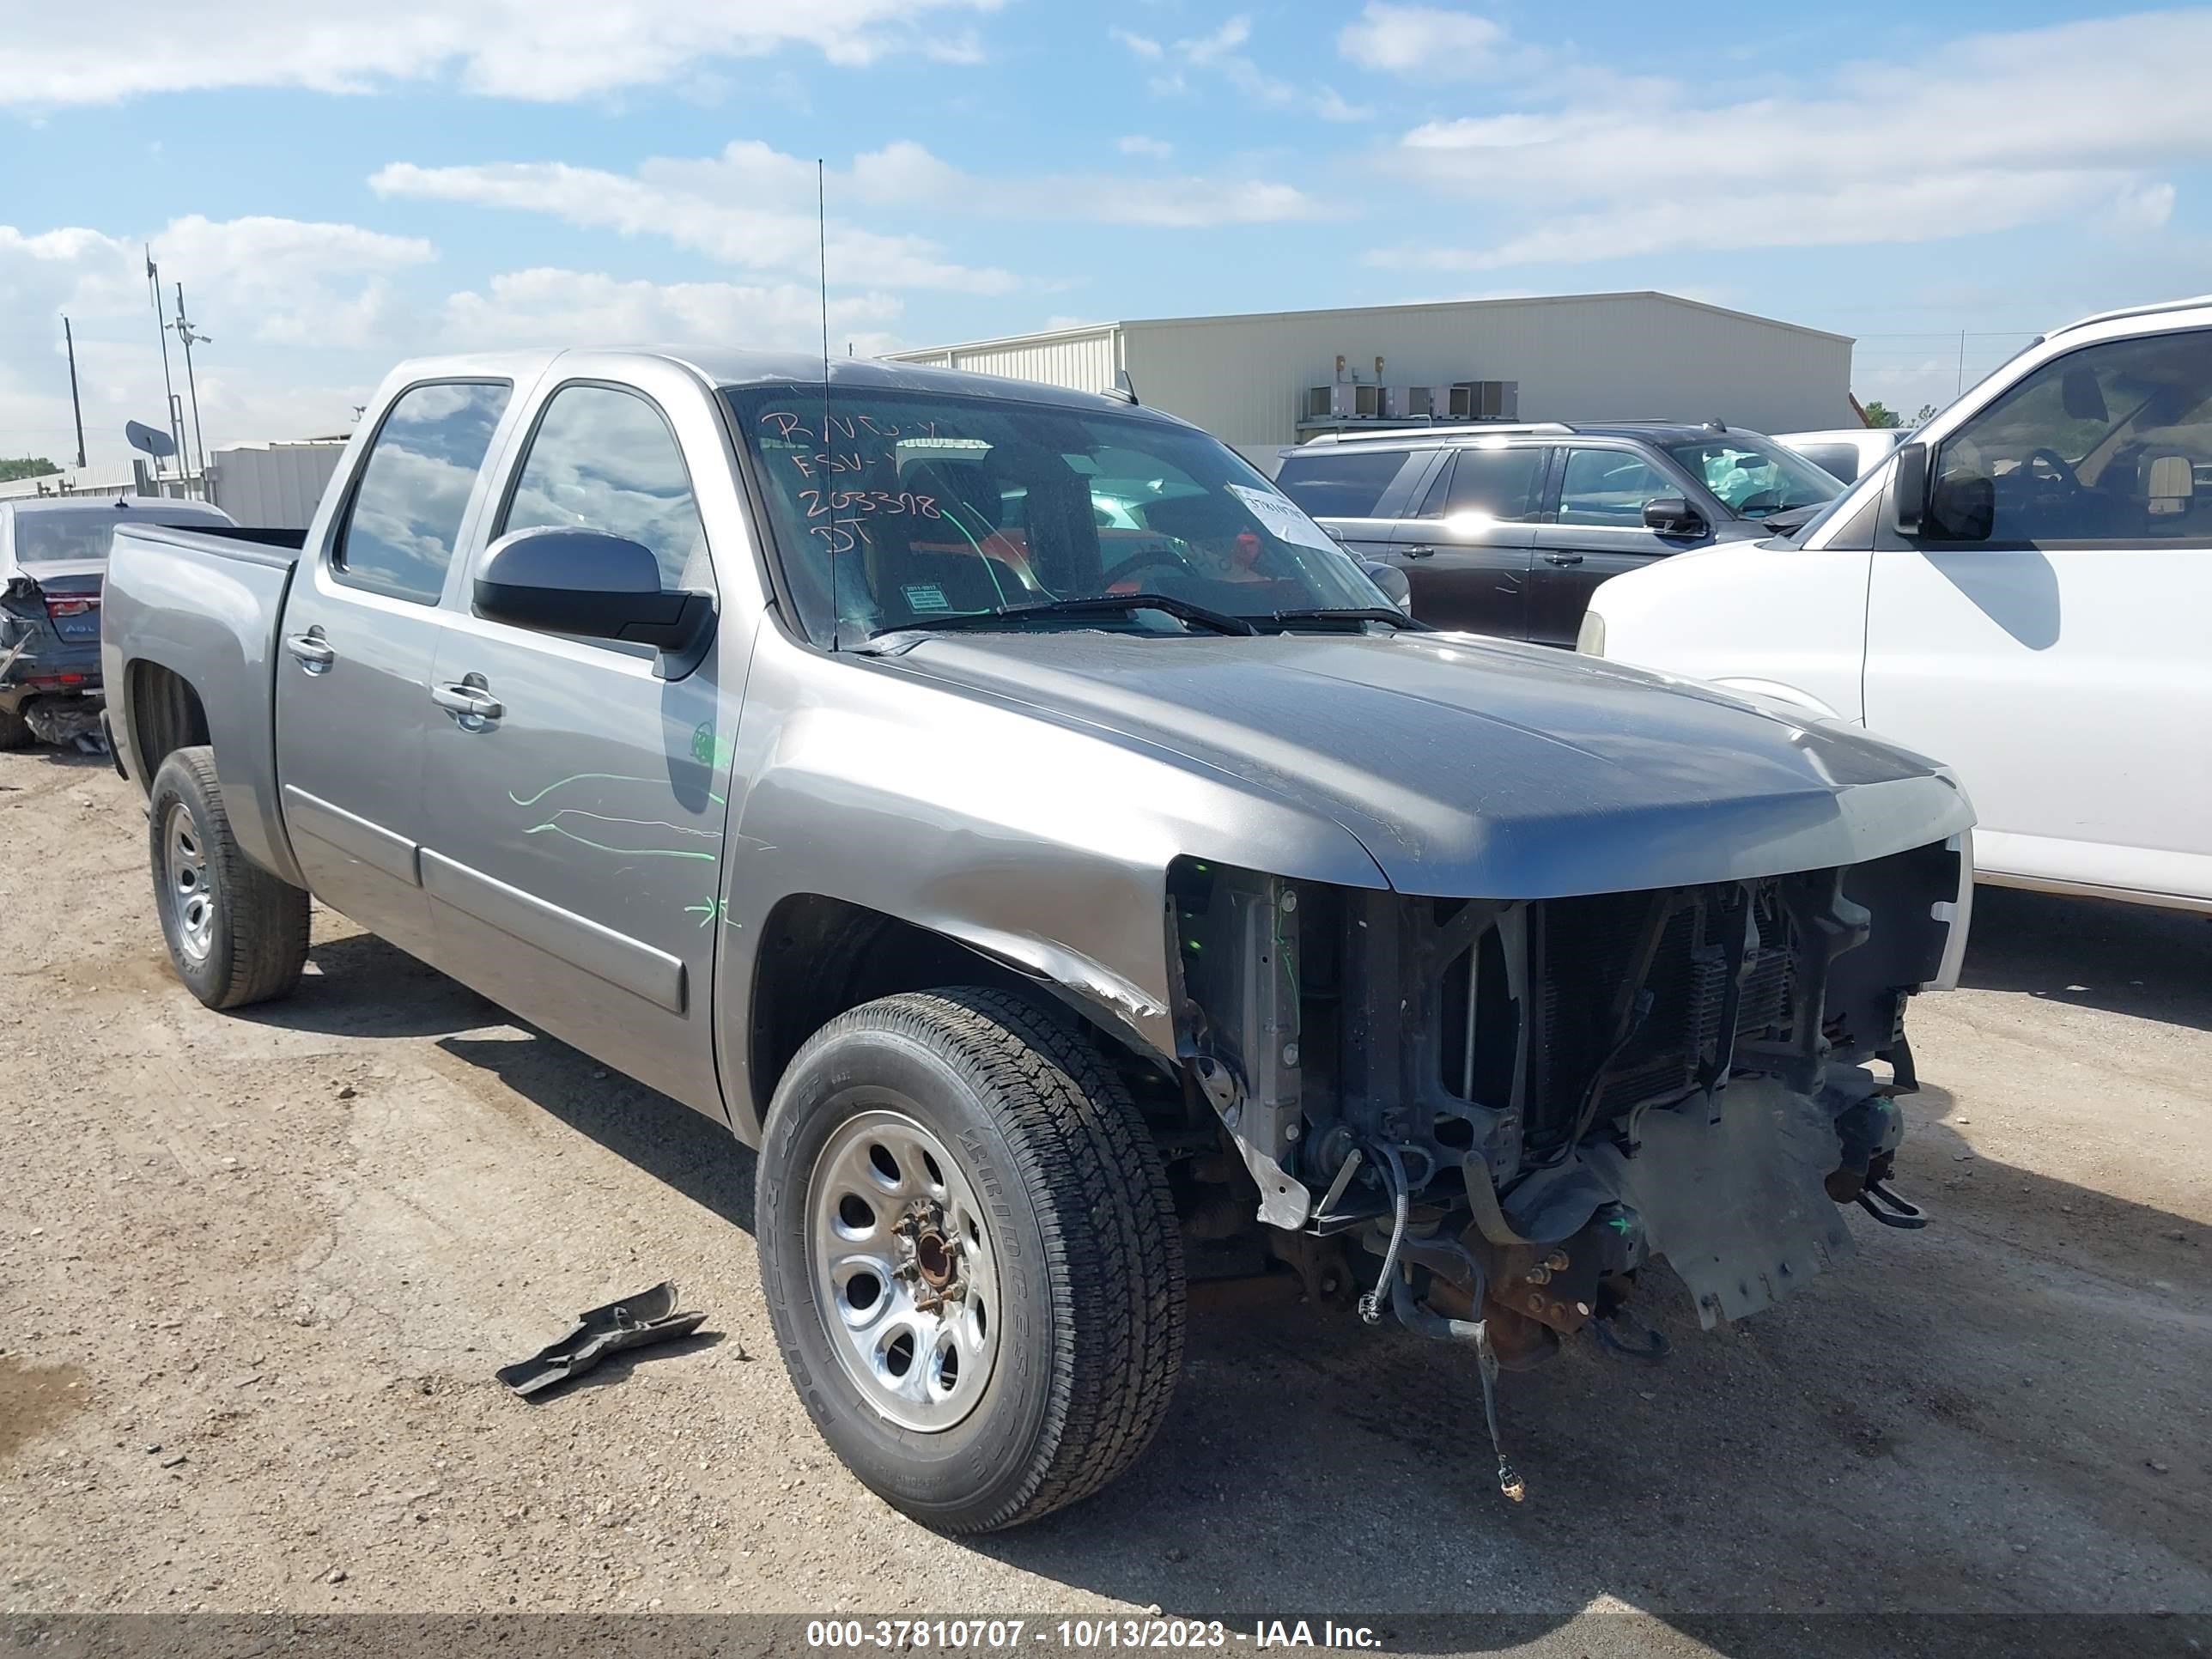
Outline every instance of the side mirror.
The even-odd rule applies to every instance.
[[[681,652],[696,642],[714,605],[708,595],[662,591],[658,562],[649,550],[636,542],[596,531],[541,526],[514,532],[499,539],[486,552],[473,581],[474,611],[484,618],[532,630],[585,638],[647,644],[668,652]]]
[[[1359,566],[1363,572],[1401,611],[1411,611],[1411,586],[1407,574],[1402,568],[1382,562],[1362,561]]]
[[[1642,520],[1645,527],[1665,533],[1695,534],[1705,529],[1704,521],[1686,498],[1665,497],[1646,501],[1642,508]]]
[[[1929,472],[1930,453],[1925,443],[1913,442],[1900,446],[1896,452],[1889,491],[1893,526],[1899,533],[1909,536],[1919,534],[1926,514]]]

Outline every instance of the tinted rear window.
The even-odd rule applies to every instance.
[[[395,400],[372,445],[331,559],[332,571],[344,580],[373,592],[428,605],[437,601],[469,500],[510,392],[506,383],[449,382],[415,386]]]
[[[229,523],[226,516],[214,510],[182,504],[157,509],[118,508],[111,505],[15,514],[14,543],[16,562],[27,567],[106,560],[113,532],[120,524],[162,525],[185,529]]]
[[[1855,481],[1859,472],[1858,451],[1852,445],[1818,443],[1798,447],[1798,453],[1838,479],[1847,483]]]
[[[1408,452],[1345,448],[1326,445],[1305,447],[1285,458],[1275,480],[1277,486],[1311,517],[1372,517],[1377,504],[1408,459]]]

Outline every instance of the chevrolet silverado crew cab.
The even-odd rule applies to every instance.
[[[1401,570],[1410,585],[1412,615],[1437,626],[1571,647],[1590,592],[1611,576],[1654,565],[1685,550],[1771,535],[1809,516],[1843,489],[1839,481],[1775,441],[1723,424],[1547,422],[1324,434],[1283,453],[1276,484],[1359,556]]]
[[[105,649],[119,761],[145,787],[159,918],[179,976],[213,1008],[284,994],[302,969],[311,894],[542,1028],[711,1118],[758,1150],[757,1238],[769,1316],[794,1387],[840,1457],[892,1504],[947,1531],[1003,1528],[1091,1493],[1136,1458],[1162,1419],[1181,1361],[1188,1278],[1288,1274],[1321,1302],[1474,1346],[1481,1385],[1584,1333],[1651,1346],[1633,1302],[1647,1263],[1665,1255],[1709,1323],[1756,1311],[1850,1247],[1844,1205],[1902,1225],[1922,1218],[1887,1184],[1911,1066],[1901,1018],[1911,993],[1952,976],[1965,937],[1970,807],[1940,768],[1869,738],[1572,655],[1431,633],[1395,609],[1328,535],[1222,443],[1130,400],[937,370],[763,355],[582,350],[409,363],[380,391],[307,532],[125,530],[115,542]],[[1427,1425],[1456,1447],[1473,1418]]]
[[[1706,550],[1607,582],[1595,595],[1580,641],[1585,653],[1715,682],[1826,719],[1851,723],[1944,758],[1976,801],[1979,876],[1995,883],[2212,913],[2212,297],[2096,316],[2039,339],[1921,428],[1822,514],[1784,537]]]

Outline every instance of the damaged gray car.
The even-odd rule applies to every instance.
[[[1363,568],[1225,445],[1133,399],[868,362],[706,351],[516,353],[407,364],[385,384],[307,532],[128,530],[116,537],[104,654],[119,761],[147,791],[155,894],[178,975],[214,1008],[283,994],[305,958],[309,894],[758,1148],[757,1237],[770,1319],[794,1385],[827,1440],[860,1479],[910,1516],[955,1533],[1010,1527],[1093,1493],[1138,1457],[1170,1405],[1192,1277],[1289,1276],[1329,1316],[1463,1342],[1496,1443],[1495,1378],[1580,1339],[1650,1352],[1638,1286],[1664,1257],[1711,1324],[1759,1311],[1849,1250],[1844,1206],[1901,1226],[1923,1218],[1888,1183],[1912,1066],[1902,1021],[1911,994],[1955,976],[1971,893],[1970,806],[1942,769],[1850,729],[1793,721],[1706,687],[1413,623]]]
[[[102,580],[112,530],[119,524],[136,521],[188,526],[228,525],[229,518],[210,505],[150,497],[52,497],[0,501],[0,750],[27,748],[34,743],[90,744],[100,730],[103,702],[100,665]]]

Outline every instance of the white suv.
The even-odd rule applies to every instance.
[[[1816,518],[1785,537],[1692,551],[1603,584],[1592,599],[1578,646],[1584,652],[1713,682],[1821,718],[1854,722],[1951,765],[1976,804],[1976,863],[1985,880],[2212,912],[2212,296],[2097,316],[2043,337],[1932,420]]]

